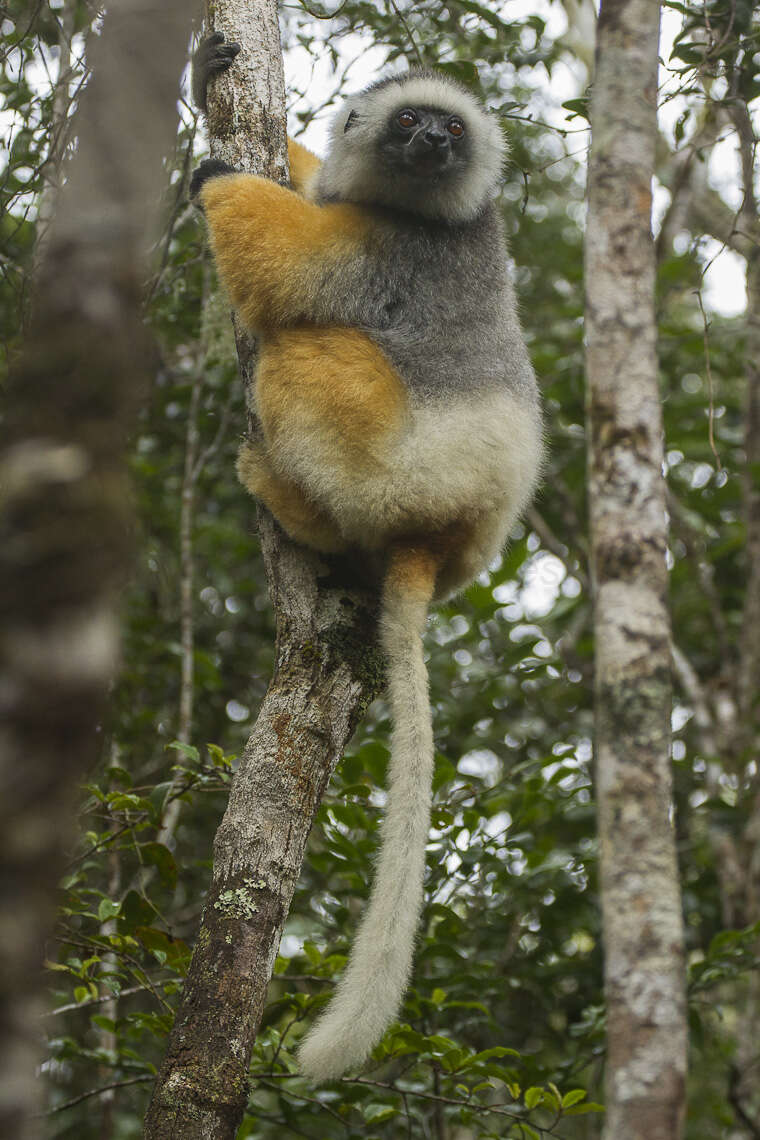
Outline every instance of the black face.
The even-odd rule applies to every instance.
[[[395,112],[389,122],[388,131],[381,145],[381,150],[387,161],[400,171],[422,180],[436,177],[466,159],[469,143],[466,124],[460,116],[430,108],[409,106]]]

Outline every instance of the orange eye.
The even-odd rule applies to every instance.
[[[404,109],[397,116],[397,124],[407,131],[412,128],[418,121],[418,116],[412,109]]]
[[[458,138],[462,137],[465,132],[464,124],[460,118],[452,117],[447,124],[447,128],[449,132],[453,137]]]

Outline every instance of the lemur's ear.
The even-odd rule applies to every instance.
[[[349,114],[348,118],[344,126],[344,133],[348,132],[352,125],[358,120],[359,116],[358,112],[355,110],[351,110]]]

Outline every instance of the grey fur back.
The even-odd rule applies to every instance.
[[[507,251],[502,224],[495,207],[489,204],[477,220],[465,225],[410,224],[407,233],[396,234],[387,255],[387,285],[389,292],[404,293],[404,303],[384,326],[367,314],[363,326],[388,356],[416,398],[428,399],[463,392],[504,387],[527,398],[535,390],[535,381],[517,319],[513,291],[507,275]]]
[[[316,267],[308,290],[317,323],[344,325],[362,329],[381,347],[408,387],[414,404],[454,394],[505,387],[524,400],[536,400],[536,384],[518,321],[514,294],[507,272],[507,251],[502,222],[494,205],[489,203],[474,221],[459,225],[429,222],[415,215],[376,208],[377,228],[374,244],[361,255],[348,257],[343,266],[322,272]]]

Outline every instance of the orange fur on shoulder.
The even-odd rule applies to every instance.
[[[231,174],[211,179],[201,189],[201,198],[218,269],[233,304],[247,325],[257,331],[263,327],[283,325],[301,316],[303,303],[303,275],[317,258],[321,264],[337,263],[366,239],[371,229],[371,218],[358,207],[346,204],[315,205],[293,191],[263,178],[245,174]]]
[[[321,160],[304,146],[289,137],[288,142],[288,157],[290,172],[290,181],[294,190],[300,194],[308,196],[309,187],[321,164]]]

